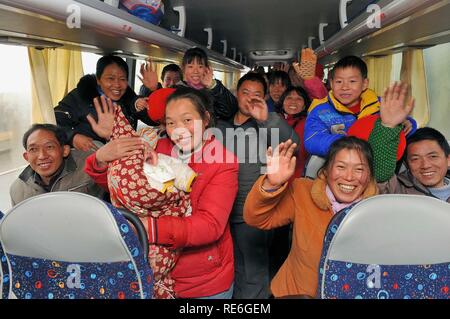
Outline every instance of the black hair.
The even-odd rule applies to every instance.
[[[53,133],[61,147],[62,147],[69,144],[68,141],[67,136],[65,132],[62,128],[57,126],[53,124],[33,124],[24,134],[22,139],[22,143],[25,150],[27,149],[27,144],[29,136],[36,131],[40,130],[44,130]]]
[[[446,157],[448,157],[450,153],[450,147],[448,142],[442,133],[435,129],[430,127],[425,127],[419,129],[413,134],[407,138],[407,148],[412,144],[420,141],[427,140],[436,141],[437,143],[444,152]],[[407,156],[407,152],[405,152],[405,156]]]
[[[287,89],[282,95],[278,103],[276,103],[275,108],[278,113],[284,113],[283,105],[286,98],[291,92],[295,91],[299,96],[303,98],[305,105],[304,109],[302,111],[295,115],[295,117],[306,115],[308,108],[311,103],[311,101],[305,89],[301,87],[294,87],[292,86]]]
[[[121,57],[113,55],[107,55],[102,57],[97,61],[96,70],[96,77],[99,79],[102,75],[106,67],[112,64],[115,64],[120,68],[126,73],[126,77],[128,78],[129,72],[128,65]]]
[[[279,71],[273,71],[268,74],[268,78],[269,86],[272,85],[277,84],[275,83],[281,82],[283,86],[288,87],[292,86],[291,85],[291,82],[288,73],[281,71],[277,70]]]
[[[329,169],[334,162],[338,152],[344,149],[355,150],[363,156],[367,161],[369,168],[371,178],[374,178],[374,165],[373,152],[370,144],[366,141],[353,136],[347,136],[333,142],[331,145],[324,164],[320,170],[321,173]]]
[[[264,91],[264,96],[267,92],[267,85],[266,81],[262,75],[258,73],[254,72],[248,72],[248,73],[241,77],[238,82],[237,86],[237,90],[239,90],[242,85],[245,81],[251,81],[260,83],[263,87]]]
[[[193,47],[193,48],[188,49],[185,53],[182,60],[182,67],[185,67],[186,65],[196,61],[200,64],[205,65],[203,66],[209,67],[208,57],[207,56],[206,52],[202,49],[197,47]]]
[[[213,107],[213,101],[209,95],[205,91],[201,90],[197,90],[189,87],[179,86],[168,98],[166,103],[166,107],[170,102],[181,99],[189,99],[195,107],[197,112],[199,113],[202,119],[208,121],[208,125],[205,127],[208,128],[214,126],[214,121],[212,109]],[[165,124],[165,118],[161,121]]]
[[[168,64],[163,68],[161,76],[161,80],[164,81],[165,74],[168,72],[175,72],[179,73],[180,77],[180,80],[182,80],[182,72],[180,67],[176,64]]]
[[[356,56],[346,56],[338,61],[334,66],[330,74],[331,79],[334,79],[335,73],[337,69],[352,68],[350,67],[358,69],[361,73],[363,79],[367,79],[368,73],[368,69],[366,63],[360,58]]]

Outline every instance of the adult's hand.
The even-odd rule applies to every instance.
[[[97,150],[96,155],[97,166],[103,167],[107,166],[109,162],[125,157],[128,157],[137,154],[142,151],[145,147],[145,142],[139,137],[121,137],[111,141],[106,144]]]
[[[145,63],[141,64],[140,71],[140,76],[138,76],[141,81],[144,85],[146,87],[152,91],[153,91],[157,90],[158,86],[158,78],[156,70],[156,66],[153,63],[151,59],[147,59]]]
[[[380,115],[382,123],[384,126],[393,128],[402,123],[406,120],[408,115],[410,114],[414,107],[414,98],[407,98],[408,92],[408,86],[406,83],[396,82],[389,87],[385,89],[384,93],[383,98],[380,104]]]
[[[95,149],[97,148],[95,144],[93,143],[93,139],[90,137],[80,134],[75,134],[73,138],[73,139],[72,143],[75,149],[86,152],[90,150],[91,149]]]
[[[94,98],[93,102],[97,113],[98,121],[95,121],[94,117],[90,114],[88,114],[87,119],[93,130],[97,135],[107,140],[109,140],[111,136],[114,124],[115,113],[117,106],[115,102],[108,98],[101,96],[100,99],[100,103],[98,98]]]
[[[249,110],[248,110],[250,114],[256,121],[261,122],[266,121],[268,118],[268,107],[266,102],[263,98],[255,96],[253,97],[249,97]]]
[[[268,189],[276,189],[280,187],[293,176],[295,171],[296,161],[296,157],[293,155],[297,146],[298,145],[289,140],[279,144],[275,151],[272,151],[272,147],[269,147],[267,151],[267,174],[266,178],[263,183],[262,187],[267,190]]]
[[[209,89],[213,88],[213,87],[215,83],[212,67],[206,67],[205,70],[204,77],[203,75],[202,82],[203,86]]]

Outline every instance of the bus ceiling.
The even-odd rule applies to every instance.
[[[0,42],[5,43],[17,43],[37,47],[61,47],[99,53],[114,52],[125,57],[140,59],[150,56],[157,61],[179,62],[185,50],[193,46],[200,46],[206,50],[215,68],[224,71],[246,71],[245,65],[250,66],[255,64],[266,65],[278,61],[289,62],[297,58],[300,50],[305,47],[313,47],[324,65],[330,63],[347,54],[366,55],[384,55],[410,48],[422,48],[450,41],[450,0],[343,0],[331,2],[327,0],[304,1],[294,0],[275,1],[271,0],[232,0],[222,1],[200,0],[193,1],[177,0],[165,0],[165,16],[160,26],[153,25],[99,0],[0,0]],[[77,26],[77,13],[80,17]]]

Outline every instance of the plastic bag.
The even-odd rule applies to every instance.
[[[160,25],[159,24],[164,14],[164,5],[161,0],[120,0],[121,7],[127,11],[131,14],[141,19],[156,25]]]

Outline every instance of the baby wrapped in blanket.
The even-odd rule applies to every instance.
[[[108,169],[108,185],[112,203],[115,207],[127,209],[140,217],[146,217],[150,216],[156,218],[165,215],[184,217],[191,215],[190,195],[190,186],[196,175],[190,167],[178,160],[162,154],[158,154],[158,164],[153,166],[145,162],[145,149],[139,154],[117,160],[110,163]],[[155,285],[154,298],[175,298],[174,289],[174,282],[170,274],[178,258],[179,250],[171,250],[159,245],[151,245],[148,259],[154,273]],[[158,140],[158,130],[153,128],[146,128],[138,132],[134,131],[119,106],[117,107],[111,140],[126,136],[141,136],[151,147],[155,148]]]

